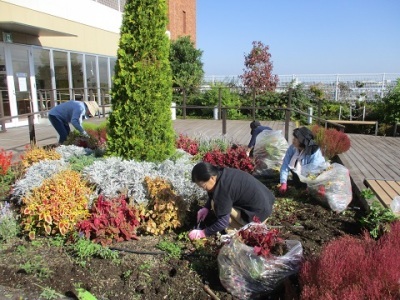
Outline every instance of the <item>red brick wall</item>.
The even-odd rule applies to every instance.
[[[168,30],[170,31],[171,39],[174,40],[181,36],[189,36],[196,46],[196,0],[168,0],[168,15],[169,19]]]

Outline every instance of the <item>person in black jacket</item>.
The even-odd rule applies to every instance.
[[[192,172],[192,181],[202,188],[206,190],[209,198],[205,206],[198,211],[197,216],[197,224],[206,218],[210,210],[214,210],[217,220],[211,225],[203,229],[197,229],[193,230],[188,234],[191,240],[203,238],[217,233],[226,229],[238,229],[250,222],[257,220],[263,222],[271,215],[275,198],[272,192],[263,184],[252,175],[238,169],[218,167],[205,162],[200,162],[193,167]]]

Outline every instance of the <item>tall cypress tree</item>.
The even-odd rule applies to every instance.
[[[166,0],[127,0],[121,30],[117,60],[111,93],[112,99],[112,111],[108,119],[108,137],[107,146],[109,155],[113,155],[128,159],[151,161],[159,161],[163,160],[172,154],[175,148],[175,135],[172,123],[170,110],[172,99],[172,78],[169,57],[170,42],[166,34],[167,22],[167,7]]]

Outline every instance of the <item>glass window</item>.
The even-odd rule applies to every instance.
[[[68,61],[67,52],[55,51],[53,52],[54,62],[54,67],[55,79],[57,91],[57,100],[60,101],[65,101],[70,99],[69,89],[68,74]]]
[[[98,62],[99,60],[99,72],[100,84],[99,84],[101,91],[102,98],[104,99],[106,105],[110,103],[109,98],[109,80],[108,63],[108,59],[105,57],[99,57]]]
[[[74,89],[82,89],[84,88],[84,84],[83,59],[83,54],[77,53],[71,53],[71,63],[72,77],[73,83],[72,85]]]
[[[87,55],[85,56],[86,64],[86,69],[87,83],[87,87],[90,89],[97,88],[97,82],[96,78],[97,78],[96,58],[96,57],[91,55]]]
[[[50,50],[45,49],[33,48],[34,66],[37,91],[39,103],[39,110],[47,110],[51,108],[50,99],[51,99],[52,91],[51,67],[50,62]]]

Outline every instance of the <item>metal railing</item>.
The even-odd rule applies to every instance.
[[[278,85],[276,91],[280,92],[285,90],[291,85],[303,84],[307,88],[311,86],[316,85],[324,91],[328,100],[332,100],[336,101],[343,100],[362,100],[373,101],[377,98],[382,99],[388,91],[395,86],[398,79],[400,79],[400,73],[372,73],[368,74],[303,74],[281,75],[277,75],[279,79]],[[221,83],[232,86],[243,86],[241,79],[239,75],[210,75],[203,78],[204,83],[203,88],[206,89],[210,84]]]

